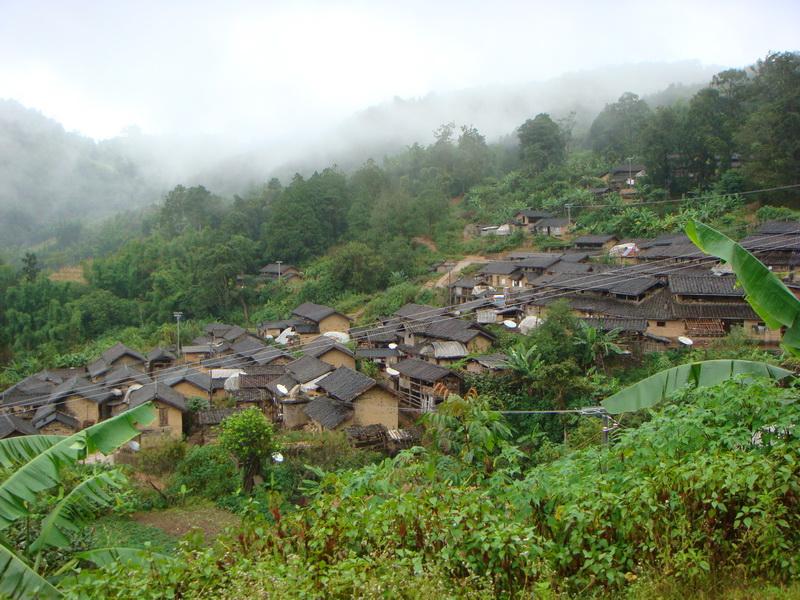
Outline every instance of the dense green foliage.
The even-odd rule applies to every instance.
[[[188,597],[280,594],[290,589],[297,596],[349,597],[361,589],[368,598],[406,578],[415,585],[399,584],[399,590],[437,590],[451,597],[526,597],[531,594],[617,595],[638,580],[667,578],[681,584],[705,585],[715,577],[766,578],[787,583],[800,576],[799,552],[800,442],[794,427],[800,417],[797,390],[776,388],[770,381],[728,381],[718,386],[680,393],[639,427],[618,433],[611,447],[595,446],[552,460],[533,460],[511,443],[501,418],[480,400],[452,399],[430,428],[436,448],[417,448],[373,466],[328,474],[308,491],[311,503],[287,514],[274,508],[267,521],[253,514],[235,539],[223,539],[213,548],[183,545],[176,562],[145,569],[134,567],[136,583],[113,583],[121,566],[110,566],[103,572],[85,572],[69,583],[77,590],[104,582],[109,597],[130,598],[145,592]]]

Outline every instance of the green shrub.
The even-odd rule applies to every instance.
[[[183,485],[192,494],[215,500],[220,497],[233,493],[239,486],[240,479],[235,463],[227,452],[218,445],[208,445],[192,447],[183,459],[178,464],[168,489],[168,494],[177,494]]]
[[[181,440],[167,440],[155,446],[144,448],[136,454],[134,465],[136,469],[148,474],[161,475],[172,472],[184,457],[187,451],[187,444]]]

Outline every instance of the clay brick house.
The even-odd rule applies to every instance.
[[[153,402],[157,415],[155,421],[142,430],[143,438],[155,436],[161,437],[165,436],[180,440],[184,432],[184,416],[188,411],[187,405],[183,396],[171,387],[162,383],[153,382],[143,386],[131,392],[129,396],[129,408],[134,408],[147,402]]]
[[[319,389],[325,394],[315,398],[306,406],[305,411],[311,420],[316,422],[324,428],[335,429],[352,426],[382,425],[390,429],[396,429],[398,425],[399,396],[396,392],[383,386],[370,377],[346,367],[340,367],[319,381]],[[334,415],[338,422],[331,428]]]
[[[129,348],[122,343],[118,343],[113,346],[102,353],[98,359],[87,366],[87,371],[90,378],[95,381],[116,367],[127,365],[144,372],[146,368],[147,357]]]

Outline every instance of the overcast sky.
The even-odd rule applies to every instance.
[[[486,84],[543,80],[571,71],[631,62],[693,60],[712,65],[742,66],[771,51],[800,48],[800,0],[748,2],[727,1],[529,1],[409,0],[386,2],[261,2],[190,0],[124,1],[0,0],[0,98],[13,98],[62,122],[67,128],[98,138],[112,137],[131,124],[149,133],[200,133],[279,137],[332,125],[357,110],[398,96],[410,97]]]

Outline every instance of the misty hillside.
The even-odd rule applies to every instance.
[[[154,180],[143,173],[141,166],[107,143],[99,143],[74,133],[66,132],[60,124],[14,101],[0,101],[0,241],[6,246],[35,240],[42,226],[48,226],[73,219],[96,220],[132,206],[140,206],[158,198]]]
[[[653,107],[691,98],[720,68],[701,65],[694,61],[673,63],[640,63],[567,74],[547,81],[510,85],[490,85],[410,99],[398,98],[363,110],[320,137],[313,145],[299,144],[294,147],[277,149],[267,144],[257,149],[240,153],[199,175],[205,184],[223,193],[235,193],[244,182],[256,183],[264,180],[263,173],[268,172],[284,179],[298,172],[309,174],[322,166],[334,163],[345,169],[355,168],[369,158],[381,158],[416,142],[427,143],[433,139],[433,133],[442,123],[472,124],[491,142],[512,133],[522,122],[540,112],[547,112],[559,120],[575,113],[575,126],[573,133],[579,140],[586,134],[592,121],[605,105],[615,101],[627,90],[646,98]]]
[[[123,136],[100,142],[67,131],[57,122],[12,100],[0,100],[0,248],[35,243],[49,236],[53,227],[71,220],[95,221],[124,210],[150,205],[177,183],[189,185],[201,184],[218,193],[231,195],[276,175],[285,180],[295,172],[309,173],[333,162],[348,171],[371,157],[380,158],[414,142],[429,143],[433,131],[443,123],[474,124],[490,141],[513,132],[518,125],[539,112],[548,112],[558,119],[575,112],[575,134],[579,140],[602,107],[629,90],[646,97],[655,94],[653,105],[690,97],[700,84],[709,81],[715,69],[688,62],[667,64],[639,64],[569,74],[549,81],[517,85],[488,86],[412,99],[397,99],[362,111],[328,132],[322,132],[314,143],[301,142],[291,145],[266,142],[256,148],[239,147],[213,139],[185,137],[181,139],[147,136],[133,130]]]

